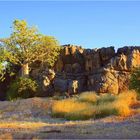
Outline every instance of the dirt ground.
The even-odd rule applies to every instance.
[[[44,99],[39,98],[35,98],[33,99],[29,99],[20,101],[12,102],[0,102],[0,139],[55,139],[108,139],[140,139],[140,113],[130,116],[126,118],[121,117],[111,116],[104,118],[96,120],[93,119],[85,121],[69,121],[62,119],[55,119],[50,117],[48,111],[49,113],[49,106],[51,103]],[[138,105],[135,109],[139,109]],[[44,111],[48,108],[47,112]],[[47,102],[47,105],[44,103]]]

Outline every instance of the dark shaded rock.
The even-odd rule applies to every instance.
[[[56,78],[54,81],[54,87],[55,91],[60,92],[66,92],[68,89],[68,80],[66,79],[60,79]]]
[[[110,93],[117,94],[118,92],[118,75],[116,71],[105,70],[101,73],[94,74],[91,76],[89,76],[88,87],[89,90],[92,90],[98,93]]]
[[[59,57],[54,67],[54,69],[56,73],[56,75],[52,77],[48,74],[45,75],[44,81],[47,86],[44,89],[49,88],[59,92],[66,92],[70,94],[73,94],[81,92],[86,90],[90,90],[95,91],[99,93],[110,93],[117,94],[124,91],[124,90],[128,90],[130,74],[134,68],[140,66],[140,47],[138,46],[127,46],[118,49],[117,53],[115,53],[114,47],[103,48],[97,49],[84,49],[80,47],[82,46],[76,46],[68,44],[63,46]],[[36,75],[38,74],[38,70],[36,68]]]
[[[100,55],[102,63],[103,63],[108,60],[115,56],[115,52],[114,47],[110,47],[106,48],[101,48],[100,51]]]
[[[65,88],[62,86],[63,91],[67,92],[67,90],[71,93],[75,93],[73,87],[73,81],[77,81],[77,91],[80,92],[88,89],[89,90],[93,90],[97,92],[104,93],[108,92],[110,93],[117,94],[122,91],[128,89],[130,73],[135,67],[140,66],[140,47],[134,46],[133,48],[132,46],[128,47],[128,46],[118,49],[117,53],[115,53],[114,47],[103,48],[99,49],[82,49],[82,48],[78,46],[68,45],[64,45],[64,47],[61,59],[63,64],[64,69],[63,74],[58,75],[58,78],[67,80],[72,79],[68,82],[68,86],[69,87]],[[82,77],[78,74],[82,73]],[[62,84],[66,85],[66,81],[65,84],[62,81]]]

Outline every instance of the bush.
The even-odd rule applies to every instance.
[[[29,78],[25,78],[21,77],[21,78],[16,79],[10,86],[7,92],[7,99],[10,100],[16,99],[19,98],[28,98],[32,97],[36,95],[38,86],[36,82]]]
[[[131,75],[130,81],[130,85],[129,88],[134,90],[138,93],[140,94],[140,68],[136,68]]]
[[[112,103],[104,103],[106,104],[103,103],[101,104],[99,104],[95,106],[96,113],[95,114],[95,118],[101,118],[111,115],[117,115],[118,113],[117,112],[117,108],[114,107]]]
[[[84,92],[80,94],[79,99],[79,100],[83,102],[87,102],[95,104],[97,101],[99,97],[100,96],[96,96],[98,95],[94,92]]]
[[[90,117],[91,117],[92,113],[91,115],[91,105],[87,103],[81,102],[77,102],[79,101],[73,98],[69,99],[65,99],[60,101],[56,101],[52,107],[52,116],[55,117],[60,117],[72,120],[81,119],[79,120],[83,119],[86,119]]]
[[[128,104],[124,104],[126,103],[121,100],[116,100],[116,101],[112,103],[111,107],[115,109],[116,115],[122,116],[126,116],[130,115],[131,111],[129,105]]]
[[[126,105],[130,106],[136,103],[137,99],[137,95],[135,91],[133,90],[129,91],[127,91],[123,92],[117,96],[116,100],[118,101],[116,102],[120,101],[118,102],[122,102],[122,104],[128,104]]]
[[[136,102],[136,93],[133,91],[128,91],[117,95],[113,95],[107,94],[99,96],[98,97],[95,93],[89,92],[82,93],[79,97],[80,98],[73,98],[56,101],[52,106],[52,116],[57,117],[65,118],[69,120],[85,120],[91,118],[100,118],[111,115],[126,116],[130,115],[131,111],[130,106]],[[91,100],[90,98],[91,96]]]
[[[101,97],[99,99],[98,97],[97,104],[104,104],[110,102],[112,102],[116,100],[116,96],[114,95],[112,95],[107,93],[99,96]]]

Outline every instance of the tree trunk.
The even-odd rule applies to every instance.
[[[28,63],[24,63],[22,66],[21,76],[23,77],[27,77],[28,79],[29,75],[29,64]]]

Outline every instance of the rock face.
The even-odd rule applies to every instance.
[[[130,74],[134,67],[140,66],[140,47],[136,46],[126,46],[122,48],[119,48],[117,52],[115,52],[114,47],[103,48],[97,49],[82,49],[82,48],[78,46],[68,45],[64,45],[63,48],[62,52],[59,59],[55,66],[56,76],[57,77],[55,81],[54,82],[55,88],[59,85],[62,85],[58,87],[62,90],[59,91],[75,93],[87,90],[91,90],[95,91],[99,93],[110,93],[117,94],[123,91],[128,89]],[[76,90],[73,89],[73,81],[77,81],[76,85]],[[58,82],[59,84],[57,84],[57,81],[58,77],[60,82]],[[61,67],[61,71],[60,69],[59,67]]]
[[[126,46],[122,48],[119,48],[116,53],[115,50],[112,46],[107,48],[93,49],[84,49],[80,46],[68,45],[64,45],[59,57],[59,58],[56,63],[54,69],[55,73],[54,77],[50,80],[50,77],[46,77],[48,78],[47,80],[49,84],[48,86],[53,85],[51,86],[55,91],[62,92],[66,92],[70,94],[78,93],[84,91],[88,90],[89,91],[94,91],[98,93],[108,93],[117,94],[128,89],[130,74],[134,67],[140,66],[140,47],[138,46]]]

